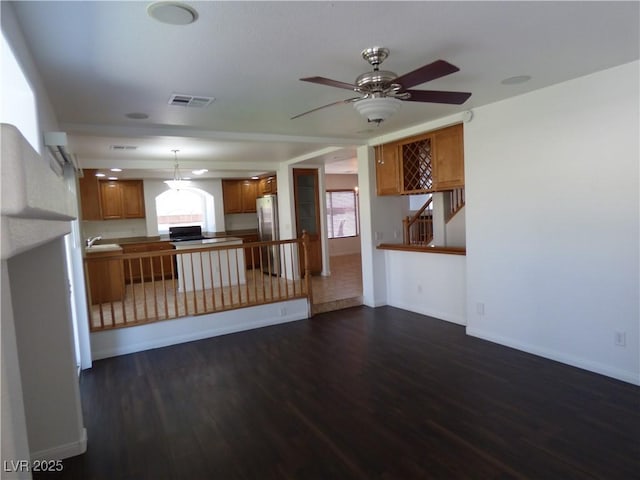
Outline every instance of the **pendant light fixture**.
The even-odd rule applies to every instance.
[[[180,151],[176,149],[171,151],[174,153],[174,175],[173,180],[166,180],[165,182],[170,188],[175,190],[179,190],[186,187],[190,185],[190,181],[186,180],[182,178],[180,173],[178,160],[177,157],[177,153]]]

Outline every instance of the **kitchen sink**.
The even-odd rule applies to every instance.
[[[85,247],[85,251],[88,252],[96,252],[113,251],[120,250],[122,249],[119,244],[95,244],[89,247]]]

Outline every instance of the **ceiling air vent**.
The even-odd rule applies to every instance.
[[[211,104],[215,99],[214,97],[196,96],[192,95],[178,94],[172,94],[168,102],[169,105],[173,105],[191,107],[205,107]]]
[[[135,150],[139,147],[136,146],[126,145],[112,145],[109,147],[111,150],[118,151],[128,151]]]

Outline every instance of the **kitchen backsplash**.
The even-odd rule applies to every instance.
[[[124,220],[90,221],[85,221],[81,222],[81,235],[83,239],[95,236],[101,236],[105,239],[112,238],[147,236],[146,224],[145,219],[126,219]]]
[[[225,215],[225,231],[239,230],[257,229],[258,225],[257,220],[257,213],[247,213],[245,214],[229,214]]]

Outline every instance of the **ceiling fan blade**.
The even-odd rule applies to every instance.
[[[395,79],[393,83],[399,83],[405,89],[451,74],[460,70],[459,68],[443,60],[438,60],[430,64],[421,67],[413,71],[400,76]]]
[[[351,103],[363,97],[355,97],[353,98],[352,98],[335,102],[313,109],[297,115],[293,117],[291,117],[291,120],[295,119],[313,112],[329,107],[342,104]]]
[[[439,91],[431,90],[405,90],[412,96],[405,101],[426,102],[432,103],[455,104],[459,105],[464,103],[471,95],[471,93],[465,92]]]
[[[350,84],[330,79],[323,77],[316,76],[312,77],[302,78],[299,80],[313,83],[341,88],[350,90],[354,90],[356,88],[355,85]]]

